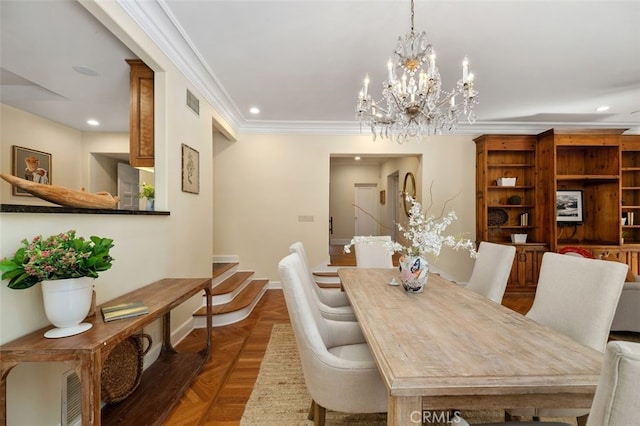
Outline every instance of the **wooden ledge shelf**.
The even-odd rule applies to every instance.
[[[51,325],[0,346],[0,425],[6,425],[6,382],[9,372],[18,364],[24,362],[66,362],[72,366],[80,379],[82,392],[82,425],[125,424],[125,417],[131,416],[144,424],[161,424],[208,360],[210,354],[212,325],[211,278],[172,278],[160,280],[105,303],[109,305],[140,300],[148,307],[149,313],[141,316],[104,323],[99,306],[94,317],[87,318],[84,322],[91,322],[94,326],[84,333],[60,339],[44,339],[44,333]],[[109,353],[116,345],[160,318],[163,318],[163,339],[160,357],[143,375],[140,386],[131,396],[117,404],[107,406],[101,414],[101,378],[102,366]],[[196,353],[179,353],[171,346],[171,310],[202,291],[206,292],[207,308],[207,337],[203,349]]]
[[[121,215],[136,215],[159,216],[166,216],[170,215],[170,211],[156,211],[134,210],[104,209],[78,208],[73,207],[51,206],[30,205],[0,204],[0,212],[5,213],[26,213],[69,214],[86,214]]]

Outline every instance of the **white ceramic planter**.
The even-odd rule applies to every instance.
[[[56,328],[50,330],[45,333],[45,337],[50,338],[57,338],[69,336],[81,333],[91,328],[92,323],[81,323],[86,317],[91,307],[94,278],[85,277],[47,281],[42,281],[42,287],[45,312],[48,319]]]

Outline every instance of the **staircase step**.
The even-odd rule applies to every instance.
[[[257,279],[251,281],[233,300],[226,304],[215,306],[213,310],[214,315],[228,313],[234,311],[240,310],[249,306],[253,303],[257,296],[261,293],[268,282],[268,279]]]
[[[254,306],[258,303],[265,291],[269,280],[265,279],[255,279],[245,286],[239,294],[230,302],[212,307],[214,327],[231,324],[239,321],[247,317],[251,312]],[[194,313],[194,328],[205,328],[206,320],[206,308],[204,305]]]
[[[212,269],[213,277],[214,279],[222,275],[226,272],[238,266],[238,263],[213,263],[212,265]]]
[[[212,296],[218,296],[223,295],[229,293],[231,293],[252,277],[254,273],[253,271],[240,271],[235,273],[231,276],[219,284],[215,286],[212,290]]]

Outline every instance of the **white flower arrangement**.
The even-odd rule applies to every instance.
[[[412,256],[422,256],[426,254],[432,254],[437,257],[440,253],[443,246],[449,247],[455,250],[468,250],[472,258],[478,257],[475,249],[475,245],[471,240],[443,234],[446,229],[457,217],[453,210],[446,214],[441,214],[439,217],[429,216],[423,211],[421,204],[412,197],[408,195],[406,197],[407,201],[411,203],[411,208],[409,212],[409,221],[406,229],[400,223],[396,224],[399,231],[403,232],[404,239],[408,242],[406,246],[398,242],[394,242],[386,243],[387,248],[390,253],[400,253]],[[350,253],[350,247],[356,243],[359,239],[365,237],[354,237],[349,244],[344,246],[344,253]]]

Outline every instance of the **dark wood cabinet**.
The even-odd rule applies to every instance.
[[[137,60],[126,60],[131,69],[130,74],[130,158],[129,162],[132,167],[154,167],[154,72],[143,61]]]
[[[621,135],[624,130],[612,129],[586,132],[550,130],[538,135],[540,165],[537,185],[543,189],[538,192],[538,203],[541,207],[541,231],[548,236],[551,250],[555,251],[564,246],[619,246],[621,242],[621,213],[620,209],[621,173]],[[582,194],[582,221],[559,223],[556,203],[556,191],[576,191]]]
[[[538,280],[541,262],[543,254],[548,251],[548,245],[539,243],[537,244],[520,244],[516,245],[516,252],[513,265],[509,279],[506,292],[535,292],[536,287]]]
[[[539,235],[537,224],[538,207],[537,202],[537,139],[535,135],[484,135],[474,139],[476,146],[476,237],[478,245],[481,241],[516,245],[516,254],[507,287],[508,292],[531,292],[535,290],[542,253],[548,250],[547,241]],[[526,235],[526,243],[512,243],[512,234]],[[512,179],[505,183],[503,179]]]
[[[578,247],[588,251],[598,259],[612,254],[629,265],[633,273],[640,274],[640,135],[621,135],[626,129],[584,130],[560,130],[552,129],[537,135],[484,135],[475,139],[476,145],[476,240],[511,244],[511,233],[527,234],[527,244],[516,244],[516,255],[507,288],[509,292],[522,291],[526,292],[535,291],[543,252],[556,251],[566,247]],[[573,222],[558,222],[557,191],[575,191],[582,196],[582,218]],[[496,181],[503,177],[516,177],[516,183],[511,186],[500,186]]]

